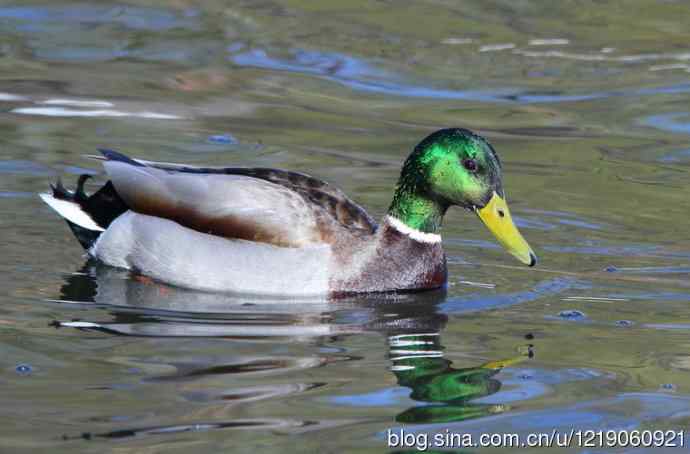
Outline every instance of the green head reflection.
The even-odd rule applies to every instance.
[[[438,333],[424,333],[422,334],[403,334],[389,337],[391,368],[397,379],[398,384],[412,390],[410,397],[415,400],[431,404],[413,407],[397,415],[396,421],[404,423],[438,423],[458,421],[480,417],[503,411],[505,407],[501,405],[471,403],[470,400],[496,393],[502,384],[494,377],[503,367],[523,361],[527,356],[487,363],[471,368],[453,368],[451,362],[443,357],[443,347]]]

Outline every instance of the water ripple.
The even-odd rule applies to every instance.
[[[681,120],[688,120],[690,116],[690,113],[686,112],[674,112],[670,113],[667,113],[649,116],[641,120],[641,124],[655,128],[664,131],[687,134],[690,134],[690,121],[678,121]]]
[[[0,18],[19,21],[13,27],[25,31],[37,30],[46,32],[48,23],[61,28],[66,24],[118,24],[134,30],[149,30],[160,31],[178,28],[192,28],[197,29],[201,26],[191,13],[185,17],[160,9],[129,6],[100,6],[86,3],[72,6],[26,6],[4,7],[0,8]],[[5,26],[9,23],[5,21]]]
[[[527,302],[536,300],[547,296],[556,295],[570,289],[577,288],[587,288],[585,284],[574,279],[568,278],[556,278],[538,283],[533,289],[518,292],[501,294],[472,294],[462,297],[450,298],[438,306],[442,312],[448,314],[459,314],[480,311],[502,307],[506,307]]]
[[[270,55],[265,49],[246,49],[242,43],[236,43],[228,48],[230,61],[238,66],[313,75],[344,85],[355,90],[394,96],[421,98],[433,98],[494,103],[512,103],[531,104],[587,101],[613,97],[654,95],[665,93],[683,93],[690,92],[690,84],[682,84],[638,89],[604,91],[576,94],[566,94],[558,90],[544,91],[512,87],[494,88],[490,90],[463,90],[433,87],[405,82],[405,77],[383,70],[355,57],[333,52],[325,52],[301,49],[290,49],[284,57]],[[615,57],[625,62],[626,57]],[[609,58],[600,55],[604,60]],[[501,50],[492,48],[485,50]],[[536,52],[540,55],[545,52]]]

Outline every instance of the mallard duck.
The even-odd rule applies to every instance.
[[[42,199],[65,219],[88,255],[108,265],[127,269],[164,283],[201,290],[279,296],[338,295],[377,292],[424,290],[442,287],[447,284],[447,267],[440,234],[443,216],[452,204],[474,211],[503,246],[521,262],[533,267],[537,258],[514,224],[505,200],[499,157],[486,139],[466,129],[441,129],[422,140],[405,161],[389,210],[378,225],[365,210],[338,189],[321,180],[305,174],[278,169],[234,167],[208,168],[133,159],[112,150],[100,150],[108,182],[89,197],[83,190],[87,175],[80,176],[75,192],[66,190],[58,180],[51,193],[41,194]]]

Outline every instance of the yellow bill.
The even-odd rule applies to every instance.
[[[523,355],[514,358],[503,360],[494,361],[485,363],[478,367],[488,369],[499,369],[523,362],[529,357],[525,355]]]
[[[521,262],[530,266],[536,265],[537,258],[526,241],[519,232],[512,219],[506,203],[495,191],[492,197],[486,206],[480,209],[475,210],[479,217],[504,248]]]

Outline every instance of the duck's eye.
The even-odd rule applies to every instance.
[[[462,162],[464,168],[471,172],[476,172],[477,170],[477,164],[475,160],[473,159],[464,159]]]

